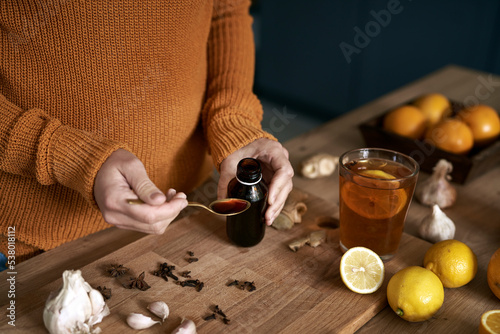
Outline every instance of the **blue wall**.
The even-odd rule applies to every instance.
[[[349,1],[321,0],[262,0],[256,2],[252,9],[254,17],[257,48],[257,60],[255,90],[259,95],[273,99],[289,106],[304,109],[319,118],[330,119],[352,109],[448,64],[455,64],[489,72],[500,74],[500,0],[457,1],[403,0],[374,1],[353,0]]]

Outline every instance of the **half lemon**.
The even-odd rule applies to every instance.
[[[342,257],[340,264],[340,272],[342,280],[347,287],[352,291],[361,294],[369,294],[378,290],[381,286],[384,280],[384,275],[385,271],[384,264],[380,257],[373,251],[364,247],[354,247],[346,251]]]

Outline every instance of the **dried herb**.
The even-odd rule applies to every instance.
[[[215,305],[214,312],[220,315],[225,318],[226,318],[226,316],[224,312],[220,309],[218,305]]]
[[[226,315],[218,305],[216,305],[213,307],[213,311],[212,315],[208,316],[203,319],[207,320],[211,320],[214,319],[218,316],[222,316],[222,320],[226,325],[230,324],[230,319],[228,319]]]
[[[176,281],[175,283],[183,287],[194,287],[199,293],[203,288],[205,284],[197,279],[191,279],[180,281],[178,277],[172,272],[175,270],[175,266],[169,265],[165,262],[160,265],[159,269],[153,272],[154,275],[161,277],[168,281],[168,277],[172,278]],[[190,278],[191,271],[183,271],[180,275],[185,278]]]
[[[186,286],[191,287],[195,287],[201,282],[198,280],[184,280],[186,281],[182,281],[181,280],[180,285],[184,287]]]
[[[199,292],[203,289],[204,285],[205,284],[197,279],[196,280],[192,280],[178,281],[177,284],[182,286],[183,287],[192,287],[196,288],[197,292]]]
[[[123,285],[127,288],[129,289],[136,288],[142,291],[148,290],[150,287],[144,280],[145,276],[145,272],[142,272],[139,276],[135,278],[131,277],[129,282]]]
[[[246,281],[242,283],[241,283],[237,280],[233,280],[235,281],[232,281],[228,284],[227,285],[228,287],[232,286],[236,286],[238,288],[242,290],[247,290],[250,292],[255,291],[256,289],[255,283],[252,281],[253,282]]]
[[[103,296],[106,300],[110,299],[112,295],[111,293],[111,289],[109,288],[98,286],[97,289]]]
[[[190,263],[197,262],[198,260],[198,258],[194,257],[189,257],[191,258],[187,258],[187,261]]]
[[[235,286],[239,285],[239,281],[237,280],[235,280],[231,282],[226,286],[234,286],[237,285]]]
[[[205,321],[213,320],[216,319],[216,315],[217,314],[213,313],[212,314],[203,318]]]
[[[245,288],[248,288],[248,291],[251,292],[257,289],[256,288],[254,281],[250,282],[246,281],[245,283],[244,281]]]
[[[113,277],[118,277],[122,276],[128,272],[129,270],[129,268],[125,267],[122,265],[115,265],[117,264],[113,265],[109,268],[107,270],[109,274]]]
[[[172,271],[175,269],[175,266],[171,265],[169,265],[165,262],[161,264],[159,270],[153,272],[154,275],[157,276],[164,278],[167,282],[169,277],[177,281],[178,279],[179,278],[175,275],[174,275]]]

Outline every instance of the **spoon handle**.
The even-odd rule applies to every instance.
[[[193,202],[189,201],[188,204],[188,206],[192,206],[201,207],[206,209],[210,211],[211,211],[207,206],[197,202]]]
[[[145,204],[145,202],[140,199],[127,199],[127,203],[130,204],[136,205],[137,204]]]
[[[145,202],[140,199],[127,199],[127,203],[130,204],[136,205],[137,204],[145,204]],[[188,202],[188,206],[195,206],[204,208],[208,210],[210,209],[206,206],[200,203],[196,202]]]

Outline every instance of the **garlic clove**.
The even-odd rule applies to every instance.
[[[156,324],[161,324],[161,322],[159,321],[155,321],[151,318],[138,313],[130,313],[127,318],[126,320],[128,325],[132,328],[138,330],[145,329],[150,327]]]
[[[197,333],[195,324],[192,320],[188,319],[183,319],[181,323],[172,333],[173,334],[195,334]]]
[[[104,317],[110,314],[109,308],[105,302],[103,296],[99,291],[95,289],[90,289],[89,296],[91,303],[92,310],[92,314],[89,319],[88,323],[91,327],[95,324],[100,323]]]
[[[455,203],[457,194],[455,188],[449,183],[448,179],[450,179],[449,173],[451,172],[453,168],[452,164],[444,159],[440,159],[433,169],[433,174],[426,180],[418,184],[415,191],[415,196],[418,201],[423,204],[429,206],[436,204],[443,209],[451,206]]]
[[[419,228],[419,233],[422,238],[431,242],[435,243],[440,241],[454,238],[456,227],[452,220],[441,210],[436,203],[433,207],[431,214],[424,217]]]
[[[165,302],[161,301],[157,301],[157,302],[150,303],[147,307],[149,311],[150,311],[157,316],[163,320],[161,321],[165,321],[165,320],[169,315],[169,308],[167,304]]]

